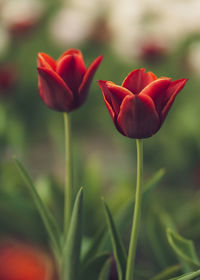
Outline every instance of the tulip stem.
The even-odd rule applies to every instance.
[[[64,237],[66,241],[66,239],[70,223],[71,214],[72,210],[72,201],[73,197],[72,184],[72,153],[71,140],[70,119],[68,114],[64,112],[64,121],[65,141],[65,159],[66,163],[65,182],[65,187],[64,194],[65,192],[64,205]]]
[[[126,274],[126,280],[133,280],[135,258],[138,236],[140,220],[141,211],[142,191],[142,184],[143,164],[143,144],[141,139],[136,139],[137,151],[137,179],[136,184],[135,203],[134,212],[132,226],[129,248],[127,261]]]

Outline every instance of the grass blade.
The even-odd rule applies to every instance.
[[[80,251],[81,247],[82,229],[82,218],[83,196],[83,188],[81,188],[78,193],[76,197],[72,213],[72,215],[69,229],[66,242],[64,246],[63,265],[63,269],[64,279],[67,280],[77,280],[80,266]]]
[[[53,217],[50,212],[41,199],[33,182],[28,173],[20,161],[16,158],[14,158],[15,163],[28,188],[38,211],[42,219],[50,239],[53,246],[58,254],[61,254],[61,244],[60,239],[61,235],[59,231],[58,227]]]
[[[113,246],[114,256],[116,261],[118,274],[119,280],[121,280],[125,279],[126,263],[126,255],[124,247],[123,248],[122,242],[115,226],[114,221],[112,217],[111,213],[108,207],[104,201],[103,200],[106,217],[106,219],[108,226],[111,238],[112,246]]]
[[[193,271],[193,269],[197,269],[200,267],[200,263],[194,246],[193,242],[184,238],[177,233],[173,232],[172,230],[168,229],[167,231],[167,235],[168,241],[172,248],[176,254],[180,259],[184,263],[189,266]]]
[[[181,276],[174,278],[168,279],[171,280],[195,280],[200,279],[196,277],[200,276],[200,270],[197,271],[185,274]]]

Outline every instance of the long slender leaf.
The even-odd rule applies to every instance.
[[[98,279],[100,273],[103,267],[106,262],[110,257],[110,253],[108,253],[106,252],[96,256],[88,261],[88,262],[84,267],[83,272],[82,270],[80,280],[87,279],[87,280],[91,280]],[[71,280],[73,280],[72,278]]]
[[[111,213],[108,207],[105,202],[103,200],[106,217],[106,219],[108,226],[111,238],[114,254],[117,266],[119,280],[121,280],[125,279],[126,263],[126,255],[125,250],[122,244],[122,242],[115,226],[114,221],[112,217]]]
[[[181,269],[181,267],[178,263],[177,265],[174,265],[167,268],[157,275],[150,279],[151,280],[168,280],[170,276],[171,277],[177,275],[178,271],[179,273]]]
[[[193,269],[197,269],[200,267],[200,263],[197,255],[195,249],[193,242],[182,237],[177,233],[173,232],[172,230],[168,229],[167,231],[167,235],[168,241],[172,248],[176,254],[180,259],[182,261],[187,265]]]
[[[98,280],[108,280],[109,275],[111,267],[112,259],[113,258],[109,258],[105,263],[102,268],[98,278]]]
[[[118,229],[118,231],[121,235],[127,227],[127,223],[129,223],[130,218],[133,212],[135,200],[134,196],[133,198],[128,199],[126,203],[121,207],[118,213],[116,213],[115,218],[115,223]],[[145,200],[151,190],[153,190],[158,184],[163,177],[165,173],[165,171],[162,167],[162,169],[160,169],[144,184],[143,193],[143,200]],[[107,250],[110,246],[108,245],[110,244],[109,239],[107,234],[105,233],[104,237],[106,237],[101,241],[103,241],[101,245],[103,248]]]
[[[143,193],[145,196],[156,187],[161,180],[165,174],[165,169],[162,168],[158,170],[144,185],[143,189]]]
[[[98,250],[101,245],[102,240],[105,234],[105,229],[102,229],[98,232],[97,233],[92,240],[89,248],[85,254],[83,258],[82,264],[84,265],[88,260],[94,256],[95,256],[98,251]]]
[[[182,275],[178,277],[169,279],[170,280],[193,280],[197,279],[196,280],[200,278],[196,278],[200,276],[200,270],[197,271],[193,272]]]
[[[170,217],[161,206],[154,203],[154,204],[149,205],[146,217],[145,230],[145,237],[147,238],[149,246],[150,246],[153,254],[152,256],[154,259],[156,263],[160,268],[162,270],[172,265],[177,261],[176,257],[169,246],[169,245],[166,234],[166,228],[169,227],[174,227],[173,221],[170,218]]]
[[[42,219],[48,234],[53,246],[58,254],[61,254],[62,250],[61,243],[60,238],[61,240],[61,233],[60,233],[57,225],[53,217],[50,212],[41,199],[33,182],[28,173],[20,161],[15,157],[14,156],[14,160],[17,167],[27,186],[38,211]]]
[[[83,188],[81,188],[78,193],[76,197],[72,213],[72,215],[69,229],[66,242],[64,246],[63,265],[64,280],[77,280],[78,278],[80,263],[80,250],[81,246],[82,230],[82,218],[83,196]]]

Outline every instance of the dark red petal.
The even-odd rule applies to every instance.
[[[89,91],[89,88],[96,71],[103,58],[103,56],[99,56],[94,60],[88,68],[84,76],[80,86],[79,89],[79,97],[80,103],[83,103],[85,100]]]
[[[80,56],[81,59],[83,59],[83,57],[81,51],[77,49],[69,49],[63,53],[57,60],[57,62],[58,64],[60,60],[63,60],[61,59],[67,55],[76,55]]]
[[[130,96],[127,96],[123,101],[121,105],[120,112],[117,119],[117,124],[124,135],[131,138],[137,138],[135,139],[145,138],[149,137],[156,133],[160,126],[160,120],[159,116],[156,111],[155,106],[151,98],[147,96],[141,96],[134,95]]]
[[[143,67],[142,69],[138,69],[131,72],[125,79],[122,84],[122,86],[126,88],[135,94],[139,94],[148,84],[157,79],[157,77],[151,72],[145,72],[145,70]]]
[[[45,104],[50,108],[56,110],[61,111],[65,111],[67,112],[71,110],[71,105],[73,101],[73,96],[71,91],[60,77],[53,71],[49,69],[39,67],[38,69],[39,77],[39,90],[40,96]]]
[[[76,95],[78,91],[78,89],[86,72],[86,68],[83,60],[81,55],[74,53],[72,54],[68,54],[64,56],[58,61],[56,71],[62,78],[66,83],[68,86],[72,91],[74,95]]]
[[[153,101],[155,105],[157,112],[160,114],[162,110],[168,99],[167,88],[169,87],[171,80],[170,78],[161,78],[154,81],[145,87],[139,95],[142,96],[150,96]]]
[[[44,53],[38,53],[38,59],[37,63],[38,67],[43,67],[51,69],[55,71],[56,69],[56,61],[50,56]]]
[[[163,109],[161,113],[161,118],[162,122],[163,122],[166,116],[174,101],[178,93],[182,90],[186,83],[188,79],[179,79],[181,80],[172,81],[169,86],[166,94],[168,97],[167,103]]]
[[[112,104],[112,106],[117,116],[119,113],[121,104],[125,97],[128,95],[132,96],[133,95],[130,91],[125,88],[124,88],[121,86],[116,85],[113,83],[108,81],[106,84],[107,87],[110,92],[110,97]]]
[[[112,107],[112,103],[110,97],[110,92],[106,85],[107,81],[103,81],[101,80],[99,81],[98,82],[100,88],[101,88],[105,104],[106,104],[108,110],[110,115],[111,115],[111,116],[114,121],[115,115],[114,111]]]

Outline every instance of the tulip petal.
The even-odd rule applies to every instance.
[[[81,83],[86,72],[86,68],[83,60],[82,55],[74,53],[72,54],[67,54],[60,59],[59,60],[57,64],[56,72],[60,75],[75,95],[77,95],[78,91],[78,89]]]
[[[43,67],[54,70],[55,72],[56,68],[56,61],[50,56],[44,53],[38,53],[38,67]]]
[[[147,85],[157,79],[157,77],[151,72],[145,72],[145,70],[143,67],[142,69],[138,69],[131,72],[125,79],[122,84],[122,86],[126,88],[135,94],[139,94]]]
[[[117,123],[119,131],[127,137],[140,139],[141,138],[146,138],[151,136],[156,133],[160,126],[160,121],[158,113],[156,111],[155,106],[151,98],[147,96],[141,96],[134,95],[130,96],[127,96],[123,101],[121,105],[120,112],[117,119]]]
[[[106,84],[107,87],[110,93],[110,97],[113,109],[114,109],[116,115],[118,115],[120,110],[120,105],[121,107],[122,102],[127,95],[131,96],[133,95],[130,91],[125,88],[124,88],[121,86],[116,85],[113,83],[108,81]]]
[[[61,76],[68,86],[72,91],[74,93],[74,97],[76,98],[78,93],[78,89],[81,83],[83,78],[86,71],[86,68],[83,60],[81,55],[80,54],[72,53],[74,54],[69,54],[64,56],[58,61],[56,71],[57,72],[59,76]]]
[[[80,50],[71,48],[72,49],[69,49],[66,51],[58,58],[57,63],[59,63],[62,58],[68,55],[76,55],[80,56],[81,59],[83,59],[83,58],[82,54]]]
[[[133,95],[131,92],[124,88],[120,86],[118,86],[112,82],[108,81],[98,81],[99,83],[99,85],[102,90],[104,98],[109,104],[112,109],[112,110],[116,116],[119,114],[121,104],[124,98],[128,95],[132,96]]]
[[[73,100],[73,95],[71,91],[60,77],[54,71],[42,67],[38,67],[39,79],[39,90],[40,96],[45,104],[50,108],[55,110],[68,112],[71,108]]]
[[[103,56],[99,56],[94,60],[88,68],[84,76],[80,86],[79,89],[79,96],[80,104],[82,104],[85,100],[87,96],[91,82],[96,71],[103,58]]]
[[[181,80],[172,81],[169,86],[166,94],[168,98],[167,102],[161,113],[161,118],[162,122],[163,122],[166,116],[174,101],[178,93],[182,90],[186,83],[188,79],[179,79]]]
[[[110,92],[106,85],[107,81],[103,81],[101,80],[99,81],[98,82],[100,88],[101,88],[104,100],[105,103],[109,113],[111,116],[114,122],[115,117],[115,113],[112,107],[112,103],[110,97]]]
[[[169,87],[171,80],[170,78],[161,78],[154,81],[145,87],[139,95],[142,96],[150,96],[153,101],[156,107],[157,112],[160,114],[162,109],[166,103],[168,99],[167,88]]]

